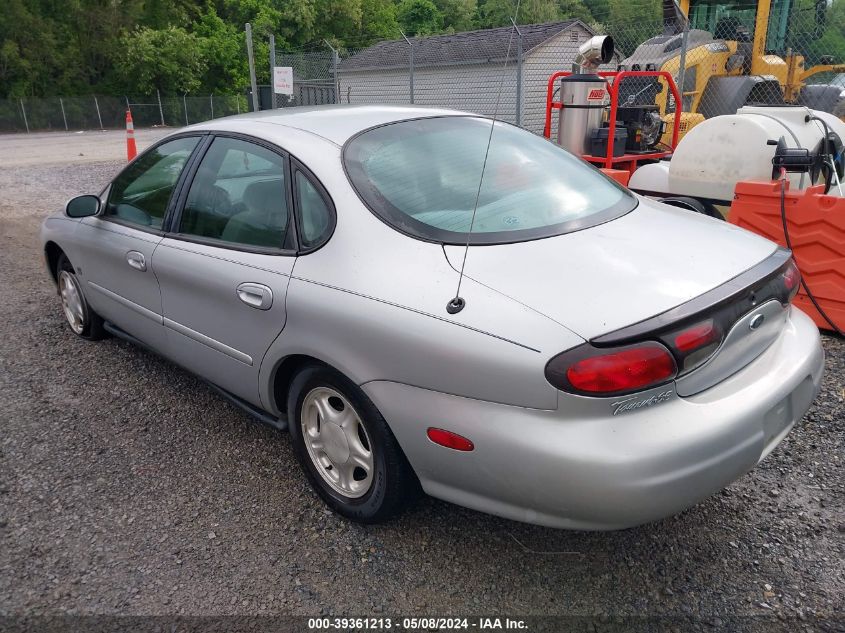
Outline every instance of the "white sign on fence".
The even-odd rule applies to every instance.
[[[274,67],[274,76],[273,80],[274,92],[277,94],[293,95],[293,71],[292,67]]]

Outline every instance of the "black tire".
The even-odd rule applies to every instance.
[[[711,217],[716,219],[725,220],[725,218],[712,203],[696,199],[691,197],[678,196],[676,197],[669,197],[658,199],[659,202]]]
[[[61,297],[61,283],[62,273],[68,274],[72,279],[72,283],[76,286],[82,309],[81,331],[77,331],[71,323],[67,314],[63,314],[66,323],[71,331],[81,338],[91,341],[96,341],[105,338],[107,334],[103,326],[103,319],[90,308],[81,289],[81,285],[69,259],[62,253],[58,259],[56,268],[57,290]]]
[[[330,508],[339,514],[351,520],[362,523],[378,523],[391,518],[404,508],[418,494],[419,486],[416,476],[384,419],[371,401],[357,386],[342,375],[328,367],[320,365],[312,365],[304,368],[293,379],[288,396],[287,407],[290,433],[297,457],[311,485]],[[310,455],[303,436],[303,405],[308,395],[325,389],[337,392],[350,404],[364,429],[372,456],[373,470],[369,488],[361,497],[350,497],[332,487],[318,470],[321,466]],[[332,470],[330,465],[325,470]]]

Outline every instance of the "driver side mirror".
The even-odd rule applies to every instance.
[[[65,214],[72,218],[82,218],[96,215],[100,211],[101,202],[98,196],[94,195],[82,195],[71,199],[65,206]]]

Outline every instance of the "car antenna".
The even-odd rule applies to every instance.
[[[470,241],[475,219],[491,144],[493,133],[497,119],[507,66],[514,32],[520,33],[516,22],[520,6],[521,0],[517,0],[514,15],[511,19],[512,27],[509,37],[508,44],[502,75],[500,81],[493,115],[477,190],[469,230],[467,234],[464,252],[455,296],[447,304],[446,309],[449,314],[456,314],[462,310],[466,304],[465,300],[460,296],[461,287]]]

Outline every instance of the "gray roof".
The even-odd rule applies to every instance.
[[[416,67],[445,65],[486,63],[505,60],[513,27],[503,27],[444,35],[410,38],[414,47],[414,63]],[[340,62],[339,70],[348,71],[407,67],[409,62],[409,47],[405,39],[377,43]],[[523,37],[523,52],[527,52],[577,23],[590,30],[577,19],[543,24],[523,25],[519,27]],[[515,59],[517,43],[515,33],[511,42],[510,58]]]

